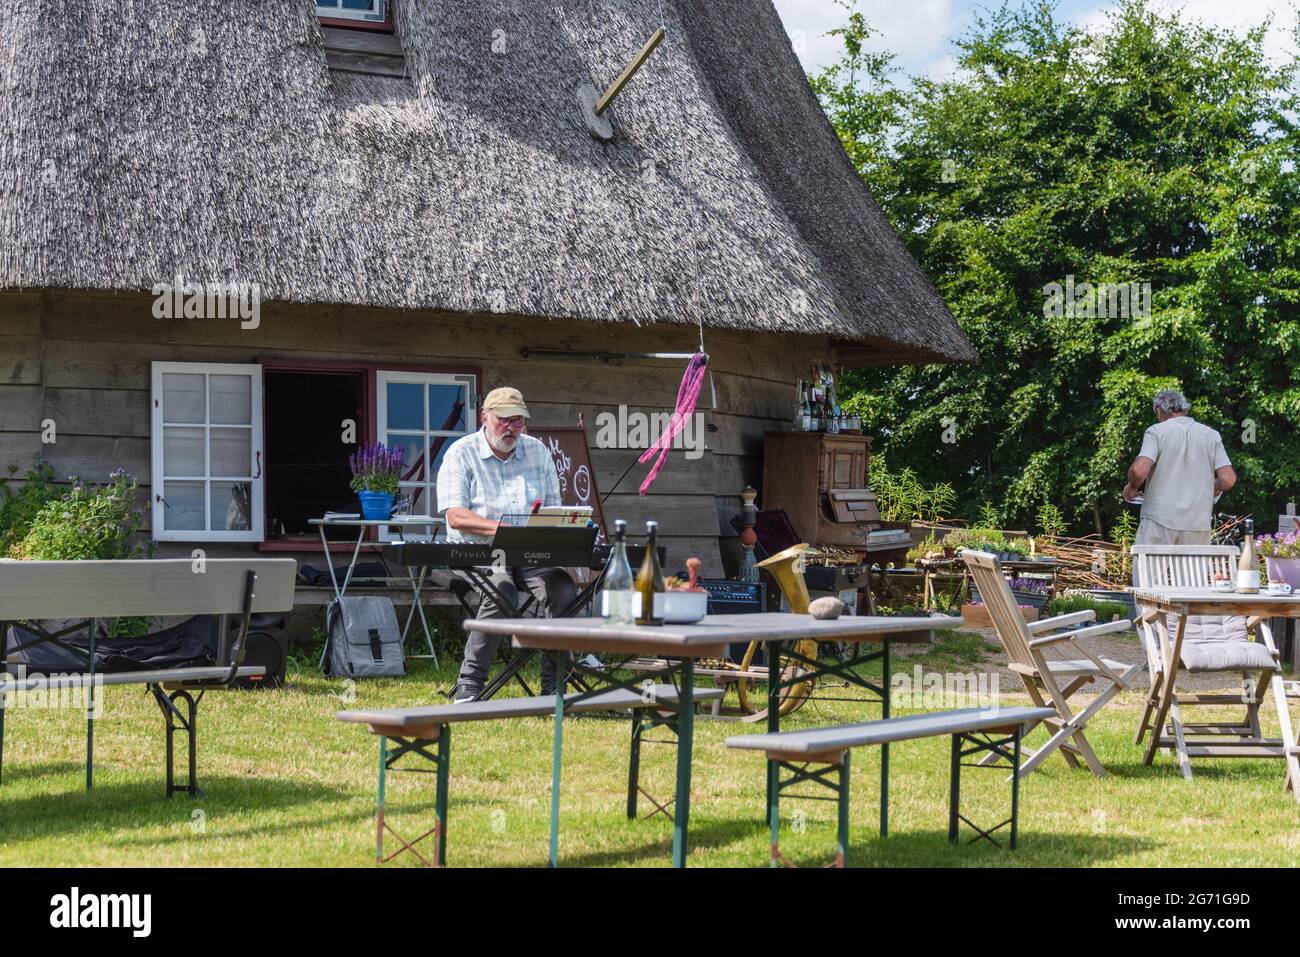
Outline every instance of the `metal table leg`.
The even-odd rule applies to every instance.
[[[343,584],[339,585],[334,569],[325,532],[326,524],[319,524],[318,528],[324,552],[325,559],[336,599],[341,600],[344,596],[351,579],[360,548],[364,539],[367,526],[363,525],[358,526],[358,536]],[[318,665],[318,669],[323,671],[329,651],[329,637],[327,632],[326,639]]]
[[[685,866],[685,860],[688,849],[688,833],[693,737],[694,701],[694,659],[687,658],[682,661],[680,687],[678,693],[678,735],[676,801],[673,844],[673,865],[680,868]]]
[[[553,744],[553,754],[549,860],[549,866],[553,868],[558,867],[558,842],[563,728],[564,712],[564,682],[558,679],[566,665],[566,655],[564,651],[555,652],[557,675],[555,698],[555,710]]]

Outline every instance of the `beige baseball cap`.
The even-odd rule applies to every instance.
[[[516,416],[531,417],[520,390],[510,387],[502,387],[490,391],[484,399],[482,407],[485,411],[491,411],[504,418],[511,418]]]

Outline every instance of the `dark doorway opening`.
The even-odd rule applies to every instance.
[[[268,538],[303,538],[319,542],[318,531],[307,522],[330,511],[356,512],[358,499],[350,487],[351,474],[348,458],[366,438],[366,373],[359,371],[296,371],[267,369],[264,373],[264,398],[266,470],[266,501]],[[355,538],[355,529],[331,529],[330,539]],[[345,419],[354,423],[354,443],[344,443]]]

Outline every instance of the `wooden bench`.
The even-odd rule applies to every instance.
[[[388,709],[361,709],[338,712],[335,717],[341,721],[364,724],[379,738],[379,767],[376,820],[376,863],[385,863],[408,850],[426,866],[445,867],[451,737],[451,725],[455,723],[553,715],[557,709],[555,695],[480,700],[464,704]],[[656,711],[656,703],[676,704],[678,694],[672,685],[648,685],[639,693],[623,689],[587,694],[565,695],[565,713],[630,712],[632,717],[627,796],[627,817],[636,818],[638,794],[645,794],[657,807],[648,817],[660,813],[667,815],[671,800],[662,805],[639,786],[640,749],[647,717],[651,726],[672,726],[676,713]],[[385,790],[387,769],[416,771],[425,769],[392,767],[405,754],[413,754],[433,764],[436,770],[435,827],[409,842],[385,822]],[[722,689],[698,689],[694,693],[695,702],[720,700],[724,693]],[[427,861],[414,847],[430,835],[434,843],[433,861]],[[386,858],[383,851],[385,829],[403,845]],[[436,754],[428,747],[437,742]],[[396,746],[390,751],[389,742]]]
[[[292,608],[296,563],[291,559],[176,559],[172,560],[0,561],[0,771],[2,767],[5,708],[28,693],[72,688],[83,692],[87,721],[86,787],[93,787],[95,689],[121,685],[145,685],[154,697],[165,719],[167,796],[181,790],[194,797],[201,793],[196,780],[196,711],[206,690],[228,687],[237,679],[263,675],[264,668],[243,665],[251,614],[288,611]],[[229,616],[239,615],[239,632],[226,665],[103,673],[95,670],[96,628],[101,618],[217,615],[219,634],[226,635]],[[85,669],[63,674],[29,674],[9,661],[10,654],[50,642],[85,660]],[[185,731],[188,747],[187,784],[174,785],[174,738],[177,731]],[[10,625],[17,623],[36,638],[10,648]],[[84,629],[88,635],[88,649],[77,648],[62,639]],[[75,621],[52,633],[35,623],[53,619]]]
[[[809,781],[834,791],[838,806],[837,851],[833,866],[845,866],[848,841],[850,752],[853,748],[935,736],[952,735],[949,810],[949,840],[956,844],[959,822],[965,822],[978,832],[972,841],[984,838],[995,844],[990,834],[1010,824],[1010,848],[1016,848],[1018,820],[1018,790],[1021,738],[1026,726],[1043,720],[1056,713],[1050,708],[1018,707],[1014,708],[971,708],[898,717],[868,722],[797,731],[735,736],[726,739],[727,747],[764,751],[770,766],[768,806],[771,833],[770,864],[778,867],[783,861],[779,851],[779,798],[782,790]],[[980,751],[1007,760],[1012,769],[1012,817],[984,830],[959,813],[960,769],[965,758]],[[888,803],[888,778],[881,776],[881,808]],[[791,772],[782,780],[781,771]]]
[[[705,664],[697,663],[694,669],[695,675],[711,678],[724,694],[712,699],[712,705],[707,717],[721,721],[731,721],[754,720],[752,716],[741,713],[722,713],[723,698],[732,685],[742,680],[766,682],[768,678],[768,669],[764,666],[752,666],[747,670],[736,668],[720,668]],[[615,670],[628,670],[636,672],[662,672],[667,665],[667,660],[659,658],[632,658],[618,664]]]

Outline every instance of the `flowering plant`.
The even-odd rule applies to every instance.
[[[1300,532],[1292,532],[1286,534],[1280,533],[1269,535],[1262,535],[1257,538],[1257,542],[1262,555],[1269,558],[1288,559],[1300,559]]]
[[[1050,590],[1051,584],[1048,580],[1033,578],[1024,578],[1018,577],[1010,580],[1010,588],[1014,591],[1046,595]]]
[[[361,448],[348,458],[353,475],[350,486],[355,491],[384,492],[394,494],[398,493],[400,475],[404,457],[402,448],[387,448],[381,442]]]

